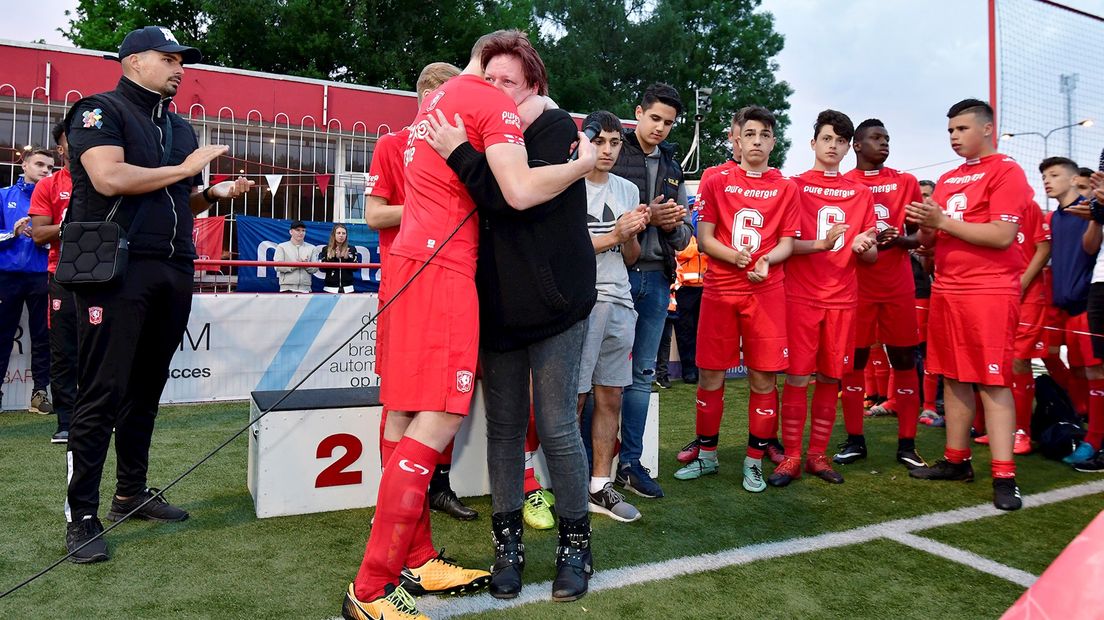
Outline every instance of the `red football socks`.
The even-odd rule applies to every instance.
[[[428,537],[428,526],[423,529],[419,523],[427,509],[426,498],[428,483],[439,454],[436,450],[409,437],[404,437],[398,444],[384,469],[380,482],[375,516],[362,564],[354,582],[354,592],[361,601],[371,601],[382,595],[386,584],[396,583],[403,566],[408,560],[411,550],[422,548],[428,541],[415,538]]]
[[[864,397],[864,370],[853,370],[845,374],[841,385],[842,389],[841,401],[846,430],[849,435],[862,435],[864,419],[863,403]]]
[[[1011,460],[1005,461],[995,459],[991,461],[991,471],[993,479],[1014,478],[1016,473],[1016,469],[1014,461]]]
[[[925,371],[923,382],[923,409],[934,411],[936,410],[936,400],[938,388],[939,375],[932,374]]]
[[[778,410],[778,394],[777,389],[767,393],[761,393],[749,392],[749,443],[746,455],[751,458],[762,459],[765,450],[759,446],[759,441],[764,441],[775,437],[774,433],[777,426]]]
[[[969,448],[963,449],[957,449],[949,447],[945,447],[944,458],[949,462],[953,464],[960,464],[971,458],[971,451]]]
[[[1017,430],[1022,430],[1029,434],[1035,390],[1034,380],[1031,372],[1013,374],[1012,394],[1014,399],[1016,423]]]
[[[804,431],[807,415],[807,399],[808,387],[797,387],[785,383],[782,395],[781,422],[784,448],[786,457],[800,457],[802,452]]]
[[[893,370],[892,375],[896,410],[898,417],[898,437],[902,439],[912,439],[916,437],[918,423],[920,403],[919,394],[919,378],[914,368],[906,370]]]
[[[838,382],[829,383],[817,381],[814,390],[812,405],[812,416],[808,455],[820,455],[826,452],[837,413],[836,407],[838,396]]]
[[[1088,429],[1085,438],[1095,449],[1100,450],[1104,439],[1104,380],[1095,380],[1088,380],[1089,394],[1089,408]]]
[[[698,436],[701,450],[710,451],[716,450],[720,426],[723,415],[724,401],[724,386],[716,390],[706,390],[700,387],[696,391],[696,432]]]

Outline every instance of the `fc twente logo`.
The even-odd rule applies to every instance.
[[[472,371],[462,370],[456,372],[456,388],[459,393],[467,393],[472,390],[474,382],[474,377]]]

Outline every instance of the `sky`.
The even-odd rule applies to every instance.
[[[794,90],[790,108],[792,146],[782,171],[796,175],[812,166],[812,153],[808,145],[817,112],[830,107],[847,113],[856,124],[869,117],[881,118],[891,135],[890,167],[912,171],[921,178],[934,178],[954,166],[955,157],[947,142],[945,113],[951,104],[966,97],[988,98],[987,0],[763,0],[762,9],[774,13],[777,30],[786,37],[785,47],[777,59],[779,66],[778,78],[787,81]],[[32,11],[7,11],[0,23],[0,39],[27,41],[42,39],[51,44],[69,45],[56,28],[66,26],[65,9],[74,10],[78,0],[34,0]],[[1064,0],[1069,6],[1104,16],[1104,0]],[[1104,140],[1104,118],[1100,118],[1085,137]],[[1100,49],[1091,45],[1085,48],[1097,53]]]

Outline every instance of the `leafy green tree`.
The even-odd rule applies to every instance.
[[[779,144],[771,158],[774,165],[782,164],[787,147],[789,85],[776,79],[776,57],[785,43],[769,13],[757,12],[761,0],[625,0],[598,4],[587,0],[473,0],[435,1],[414,5],[401,0],[81,0],[62,33],[80,48],[115,50],[128,31],[152,23],[170,28],[184,44],[199,46],[209,64],[411,90],[422,66],[438,60],[464,65],[476,37],[501,27],[527,30],[549,68],[551,94],[563,108],[583,113],[603,108],[630,120],[646,86],[663,80],[679,90],[688,109],[670,137],[684,154],[692,142],[695,89],[712,87],[712,111],[703,116],[700,159],[703,167],[725,160],[729,154],[726,133],[734,113],[744,105],[760,104],[774,111],[780,119]]]

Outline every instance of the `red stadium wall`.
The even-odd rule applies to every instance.
[[[352,131],[354,123],[363,123],[367,130],[357,127],[357,132],[365,131],[374,135],[381,125],[395,130],[409,122],[416,110],[416,97],[413,93],[199,65],[186,67],[184,80],[175,99],[178,112],[186,115],[194,104],[201,104],[208,117],[217,117],[220,109],[229,108],[240,122],[248,112],[252,121],[274,122],[278,113],[286,114],[291,125],[296,126],[306,117],[308,127],[312,118],[316,127]],[[88,95],[112,88],[120,75],[118,63],[101,58],[101,53],[69,48],[0,41],[0,85],[0,106],[4,99],[12,96],[10,85],[19,97],[61,103],[76,101],[77,93]],[[286,122],[282,116],[279,121],[282,126]]]

